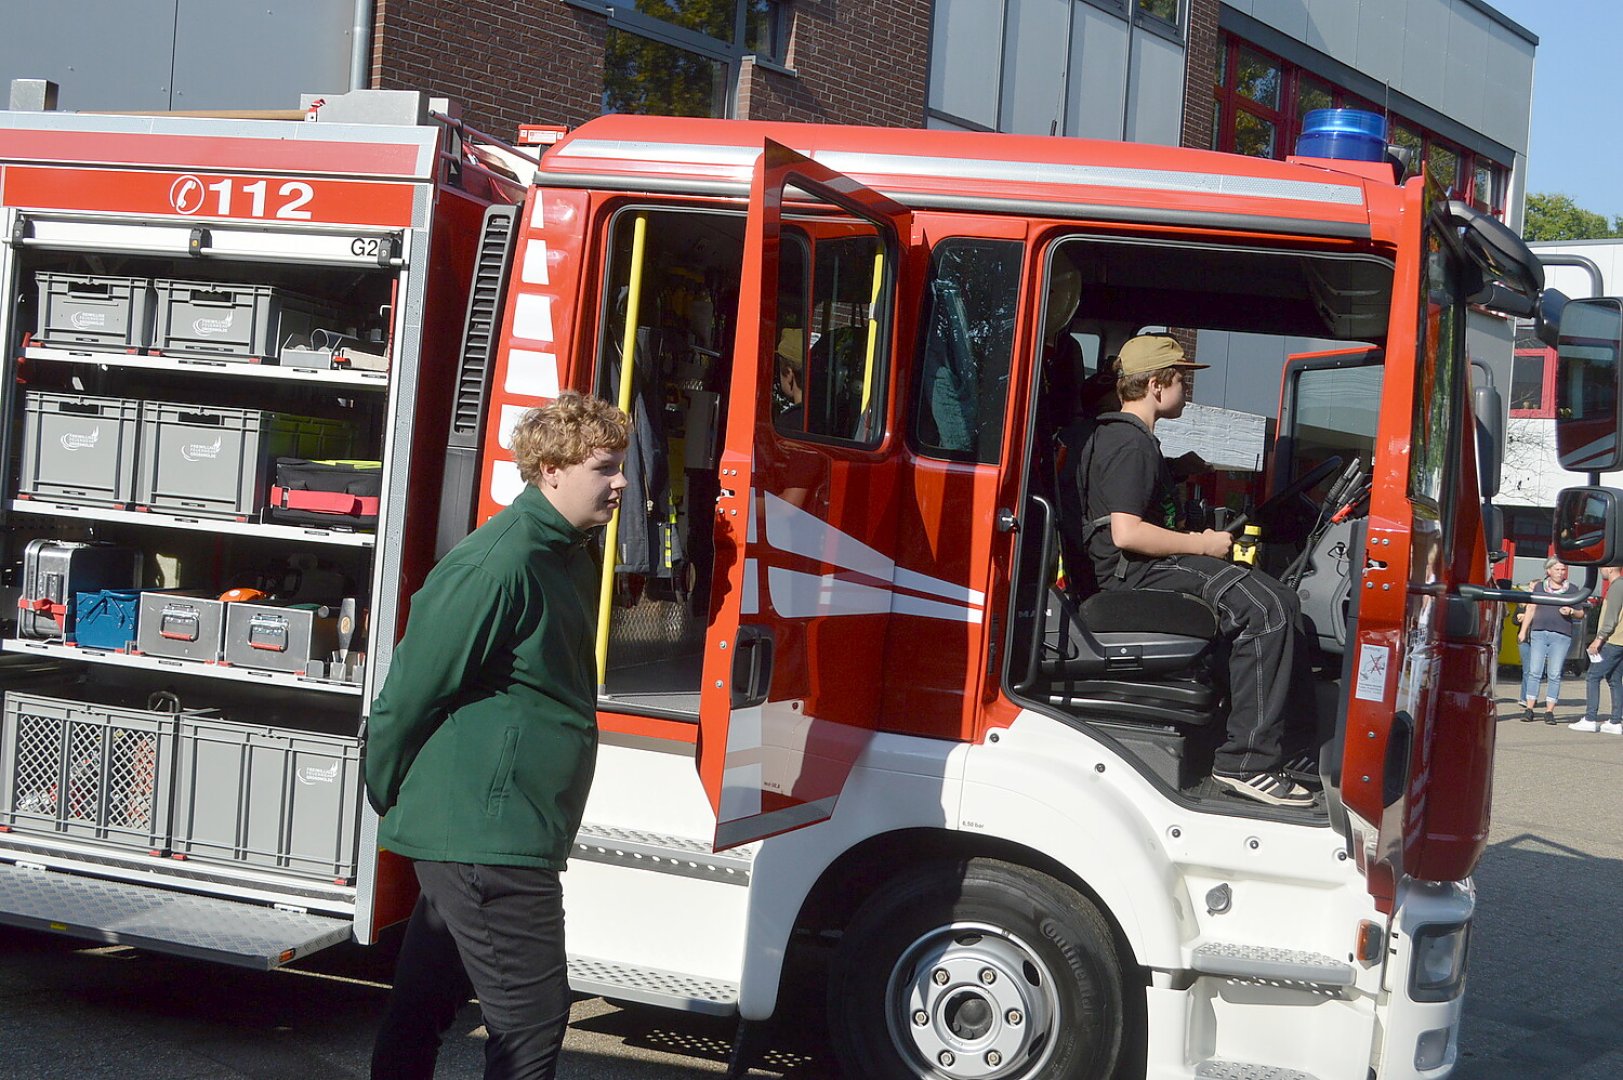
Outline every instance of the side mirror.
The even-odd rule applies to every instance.
[[[1557,349],[1558,354],[1556,406],[1557,459],[1562,468],[1582,472],[1612,471],[1623,467],[1623,443],[1619,439],[1623,393],[1619,393],[1623,372],[1623,301],[1613,298],[1570,300],[1561,312]]]
[[[1564,489],[1558,494],[1554,515],[1553,555],[1570,565],[1601,566],[1623,562],[1623,492],[1610,488],[1587,486]]]
[[[1482,498],[1491,500],[1500,490],[1502,464],[1504,455],[1505,410],[1502,398],[1492,381],[1492,375],[1485,365],[1474,365],[1484,372],[1485,382],[1472,387],[1472,403],[1475,420],[1479,487]]]
[[[1550,348],[1557,348],[1559,341],[1559,330],[1561,315],[1569,299],[1565,294],[1555,288],[1546,288],[1541,292],[1535,315],[1535,331],[1537,338]]]

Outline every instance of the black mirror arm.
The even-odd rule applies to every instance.
[[[1454,594],[1474,602],[1513,602],[1544,606],[1575,606],[1587,602],[1595,594],[1593,589],[1585,589],[1579,594],[1554,596],[1513,589],[1504,589],[1463,582],[1453,590]]]

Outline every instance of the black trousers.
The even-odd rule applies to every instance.
[[[1183,555],[1153,561],[1132,587],[1171,590],[1201,597],[1218,611],[1221,638],[1227,643],[1230,710],[1226,741],[1216,750],[1213,771],[1229,775],[1247,775],[1278,766],[1288,709],[1307,712],[1296,719],[1311,727],[1312,695],[1305,682],[1310,673],[1298,655],[1306,643],[1296,640],[1301,606],[1295,593],[1268,574],[1208,556]]]
[[[374,1048],[371,1070],[372,1080],[427,1080],[432,1077],[440,1041],[471,992],[478,997],[487,1033],[485,1080],[550,1080],[554,1077],[568,1020],[571,997],[567,977],[561,886],[557,870],[420,861],[413,864],[422,891],[406,929],[390,999]]]

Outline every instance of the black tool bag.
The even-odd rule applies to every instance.
[[[318,461],[298,458],[277,458],[275,466],[275,482],[270,491],[268,515],[272,522],[295,525],[310,525],[329,528],[368,528],[376,525],[381,494],[382,469],[379,461],[345,460]]]

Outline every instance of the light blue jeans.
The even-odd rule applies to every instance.
[[[1522,702],[1538,702],[1538,689],[1542,678],[1547,680],[1545,701],[1553,705],[1559,700],[1561,678],[1573,636],[1553,631],[1534,631],[1530,632],[1525,646],[1522,685]]]

